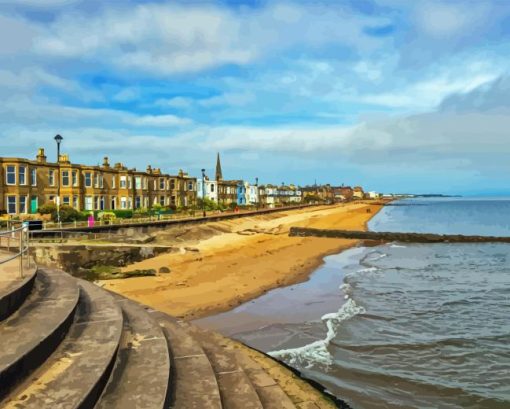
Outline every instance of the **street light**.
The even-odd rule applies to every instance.
[[[57,144],[57,163],[58,167],[57,184],[57,222],[59,226],[60,227],[61,227],[60,214],[60,145],[63,139],[62,135],[57,134],[54,138]]]
[[[201,169],[202,175],[202,207],[203,215],[204,219],[206,217],[205,204],[205,169]]]

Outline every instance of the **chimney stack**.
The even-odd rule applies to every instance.
[[[36,155],[37,162],[42,163],[46,163],[47,156],[46,158],[45,153],[45,152],[44,148],[39,148],[38,150],[37,157]]]

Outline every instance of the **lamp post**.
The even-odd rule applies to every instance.
[[[259,210],[260,196],[259,197],[258,181],[258,177],[255,178],[256,194],[256,205],[257,211]]]
[[[57,163],[58,167],[57,182],[57,222],[60,228],[61,227],[60,212],[60,145],[63,139],[62,135],[57,134],[54,138],[57,144]]]
[[[202,175],[202,209],[204,219],[206,217],[205,202],[205,169],[201,169]]]

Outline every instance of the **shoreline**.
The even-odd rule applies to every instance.
[[[203,224],[202,229],[218,229],[219,233],[206,238],[184,243],[194,245],[192,251],[181,254],[165,254],[125,267],[126,270],[137,268],[170,268],[170,274],[147,277],[131,278],[127,280],[108,280],[100,282],[108,289],[185,320],[192,320],[208,317],[231,310],[240,305],[260,297],[271,290],[307,281],[312,273],[324,263],[324,258],[356,246],[361,241],[349,239],[296,238],[288,237],[288,232],[291,226],[310,227],[334,227],[352,230],[367,229],[368,221],[379,212],[384,203],[364,201],[319,208],[283,212],[264,217],[259,216],[244,220]]]

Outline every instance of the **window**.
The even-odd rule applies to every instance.
[[[116,177],[114,174],[112,177],[112,188],[116,188]]]
[[[63,204],[69,206],[70,204],[70,196],[63,196]]]
[[[140,196],[136,196],[135,199],[135,208],[137,209],[141,208],[141,198]]]
[[[145,176],[143,179],[143,187],[144,189],[148,189],[148,180]]]
[[[125,197],[121,197],[121,202],[120,200],[121,208],[122,209],[127,209],[127,198]]]
[[[65,170],[67,171],[62,171],[62,185],[65,186],[69,186],[69,171]],[[69,197],[68,198],[69,200]]]
[[[79,209],[79,199],[77,195],[76,195],[74,196],[73,197],[73,208],[78,209]]]
[[[188,183],[188,190],[191,191],[193,190],[193,183],[194,182],[190,181]]]
[[[85,210],[93,210],[93,200],[92,196],[86,196],[85,199]]]
[[[7,199],[7,212],[10,214],[16,214],[17,210],[16,201],[16,196],[7,196],[6,201]]]
[[[94,176],[94,187],[98,188],[99,186],[99,174],[95,173]]]
[[[215,190],[215,188],[214,184],[211,184],[210,187],[210,191],[212,194]]]
[[[48,174],[49,185],[51,186],[55,186],[55,179],[54,175],[55,171],[51,169]]]
[[[31,186],[37,186],[37,170],[36,168],[32,168],[31,171]]]
[[[159,186],[160,190],[164,190],[165,188],[165,182],[164,178],[159,178]]]
[[[120,176],[120,182],[119,186],[120,188],[124,188],[125,190],[126,186],[126,176]]]
[[[142,189],[142,180],[140,176],[136,176],[138,177],[135,177],[135,188],[138,189]]]
[[[116,208],[116,201],[117,203],[116,197],[112,197],[111,200],[111,210],[115,210]]]
[[[105,210],[105,198],[106,197],[102,196],[100,198],[100,204],[99,209],[101,210]]]
[[[90,172],[86,172],[84,176],[85,176],[85,187],[91,187],[92,185],[92,174]],[[89,210],[93,210],[91,209],[86,209]]]
[[[163,206],[165,205],[165,196],[160,196],[159,203],[162,207]]]
[[[100,200],[99,196],[94,196],[94,210],[99,210],[99,198]]]
[[[6,168],[6,184],[9,185],[15,185],[16,183],[16,167],[13,165],[8,165]]]
[[[72,184],[74,187],[78,186],[78,175],[76,170],[73,170],[72,173]]]
[[[20,166],[19,169],[19,184],[22,185],[26,185],[26,167],[24,166]]]
[[[131,189],[132,189],[132,177],[130,176],[128,176],[128,188]]]
[[[102,188],[104,187],[104,182],[103,175],[101,174],[99,174],[99,187]]]
[[[157,188],[157,181],[155,180],[154,179],[153,184],[154,190],[158,189]]]
[[[27,197],[25,196],[20,196],[19,201],[19,213],[23,213],[23,214],[27,213]]]

